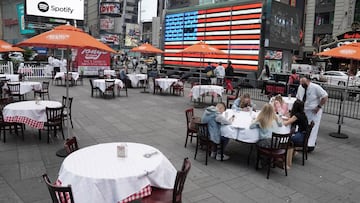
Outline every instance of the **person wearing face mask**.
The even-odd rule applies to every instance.
[[[309,122],[314,121],[315,124],[311,132],[308,142],[308,151],[310,152],[314,150],[317,137],[320,124],[321,118],[323,112],[322,108],[328,100],[328,94],[320,85],[313,83],[306,77],[302,77],[300,80],[300,85],[297,92],[296,98],[304,102],[304,110]]]

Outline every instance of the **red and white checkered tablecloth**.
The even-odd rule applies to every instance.
[[[134,194],[133,194],[126,198],[118,202],[119,203],[128,203],[135,200],[140,199],[147,196],[151,195],[151,190],[152,192],[151,185],[147,185],[147,186],[141,189],[142,190],[138,192]]]
[[[133,194],[122,200],[118,201],[118,203],[128,203],[138,199],[140,199],[147,196],[151,195],[151,191],[152,191],[151,185],[147,185],[138,192]],[[60,186],[62,185],[62,182],[58,179],[55,183],[55,185]],[[68,197],[67,199],[69,199]]]
[[[21,123],[26,124],[33,128],[39,129],[43,129],[44,127],[44,122],[34,120],[27,117],[21,116],[14,116],[12,117],[5,117],[4,120],[5,122],[16,123]]]

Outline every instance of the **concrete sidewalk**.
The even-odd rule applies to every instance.
[[[210,158],[207,166],[204,165],[204,154],[201,150],[196,161],[193,159],[195,147],[194,141],[184,149],[186,128],[184,110],[194,105],[187,96],[190,88],[186,88],[185,96],[157,95],[150,93],[140,93],[143,89],[129,89],[129,97],[122,96],[113,99],[91,98],[89,80],[85,78],[83,86],[70,87],[70,96],[74,96],[73,109],[73,117],[74,127],[72,134],[77,136],[81,148],[99,143],[110,142],[138,142],[154,146],[164,153],[176,168],[180,168],[184,157],[190,157],[192,168],[187,180],[183,195],[184,202],[208,203],[227,202],[231,203],[246,202],[358,202],[360,198],[360,150],[359,121],[345,119],[345,123],[342,128],[342,132],[348,134],[350,139],[338,139],[328,136],[329,132],[337,132],[337,117],[324,114],[322,121],[315,151],[310,154],[305,166],[301,166],[301,155],[294,158],[293,165],[286,178],[283,171],[277,168],[271,169],[270,180],[266,179],[266,169],[255,170],[255,159],[254,152],[248,167],[247,162],[248,145],[231,141],[226,153],[232,156],[230,160],[222,162]],[[39,141],[37,135],[37,130],[27,127],[25,133],[25,141],[14,135],[7,135],[7,143],[0,142],[0,203],[25,202],[33,203],[50,202],[50,197],[46,187],[40,178],[43,173],[48,173],[51,179],[55,181],[63,159],[56,156],[55,152],[62,147],[64,141],[60,138],[53,138],[50,144],[46,143],[46,133],[42,133],[43,139]],[[51,99],[61,101],[61,97],[65,94],[65,87],[57,86],[50,86]],[[195,109],[196,115],[201,115],[204,109]],[[28,99],[32,99],[32,95],[28,95]]]

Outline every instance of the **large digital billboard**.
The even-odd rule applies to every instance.
[[[197,10],[188,12],[167,14],[165,18],[165,45],[164,64],[175,65],[194,66],[198,67],[203,66],[202,59],[206,62],[220,63],[218,62],[226,63],[231,60],[234,68],[245,70],[258,70],[258,65],[260,45],[261,23],[262,3],[247,4],[202,10]],[[227,55],[217,55],[207,54],[203,55],[195,54],[183,54],[179,52],[201,40],[225,52]]]
[[[84,1],[82,0],[60,0],[62,1],[56,0],[26,0],[26,15],[41,16],[45,17],[60,18],[76,20],[84,20]]]
[[[282,3],[276,2],[272,2],[271,6],[271,10],[270,21],[267,25],[266,29],[267,31],[267,37],[265,37],[269,39],[269,47],[286,49],[291,50],[298,50],[300,42],[301,22],[302,19],[300,10],[296,8]]]

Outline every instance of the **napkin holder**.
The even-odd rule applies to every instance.
[[[127,150],[128,152],[127,145],[125,144],[121,144],[117,146],[117,156],[121,158],[126,158],[127,156]]]

